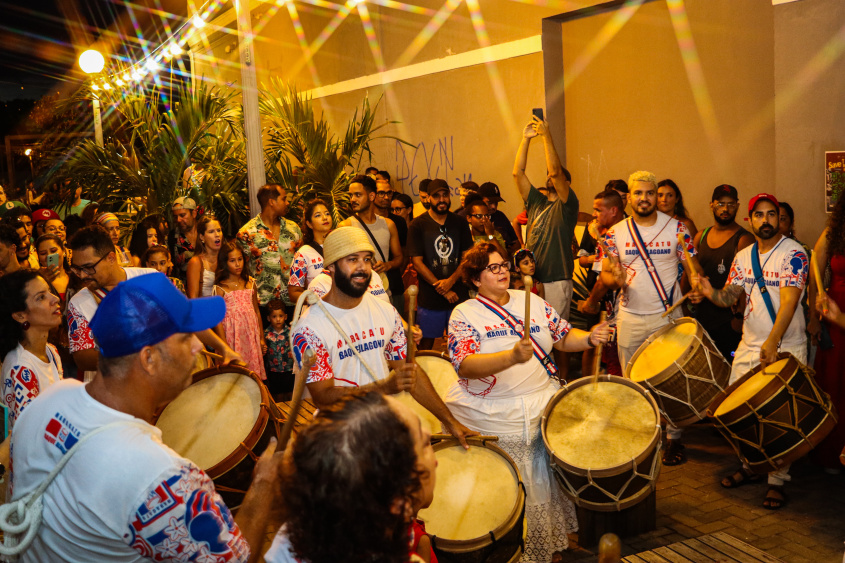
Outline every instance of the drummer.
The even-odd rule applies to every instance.
[[[558,371],[550,354],[553,348],[568,352],[582,351],[607,341],[609,334],[607,323],[598,324],[591,333],[575,329],[539,296],[531,294],[530,340],[524,340],[525,291],[509,290],[510,267],[492,243],[479,243],[466,253],[462,263],[464,284],[478,289],[477,297],[458,305],[451,314],[448,326],[449,349],[452,362],[460,379],[448,392],[446,403],[458,419],[472,429],[485,435],[498,435],[500,445],[517,464],[527,487],[526,517],[527,531],[524,561],[550,561],[554,550],[567,549],[567,531],[578,531],[574,507],[552,483],[551,471],[540,433],[540,421],[544,408],[560,386],[556,376]]]
[[[419,555],[414,561],[436,561],[422,523],[415,519],[417,512],[431,503],[434,495],[436,459],[428,431],[421,425],[420,420],[407,406],[378,392],[358,390],[348,394],[329,407],[320,410],[314,422],[303,430],[286,452],[281,484],[283,523],[264,559],[269,563],[323,562],[408,561],[410,555]]]
[[[275,438],[256,465],[252,483],[235,521],[207,475],[196,465],[161,444],[161,431],[152,425],[154,414],[180,394],[191,382],[191,359],[202,347],[194,333],[216,326],[225,317],[224,299],[217,297],[189,300],[161,273],[152,273],[121,282],[104,297],[90,325],[99,346],[98,370],[90,384],[68,378],[54,385],[22,413],[12,435],[13,468],[9,490],[14,502],[35,490],[65,456],[72,456],[42,495],[43,517],[32,544],[22,552],[22,562],[67,561],[95,562],[187,559],[196,553],[218,560],[245,562],[250,560],[250,547],[259,552],[271,506],[275,501],[276,479],[282,454],[274,455]]]
[[[601,278],[602,284],[611,289],[621,288],[622,292],[617,320],[617,349],[623,372],[627,370],[629,362],[638,348],[656,331],[682,315],[679,308],[667,316],[663,315],[682,297],[678,278],[679,264],[683,264],[686,275],[691,274],[683,249],[679,243],[679,236],[683,236],[685,246],[691,256],[696,255],[692,239],[684,223],[657,210],[657,178],[652,172],[638,171],[630,175],[628,182],[633,215],[611,227],[606,236],[605,242],[610,257],[603,260]],[[667,428],[667,443],[662,460],[664,465],[677,465],[686,462],[686,455],[681,441],[682,430],[669,424]],[[692,268],[698,270],[698,266],[693,263]]]
[[[357,388],[370,389],[377,388],[388,395],[407,391],[423,406],[440,420],[447,431],[457,437],[466,448],[465,436],[473,433],[454,418],[436,392],[427,375],[414,364],[406,364],[407,342],[401,319],[395,308],[368,293],[375,251],[366,233],[356,227],[340,227],[326,237],[323,247],[324,266],[332,278],[332,287],[319,304],[310,307],[292,329],[293,351],[299,363],[306,349],[310,348],[315,352],[316,360],[307,377],[308,389],[318,407],[330,405]],[[388,376],[388,369],[396,370]]]
[[[744,292],[747,297],[742,337],[733,361],[730,382],[733,383],[748,371],[760,365],[764,368],[777,361],[778,351],[789,352],[802,364],[807,363],[807,344],[803,312],[795,314],[803,297],[809,269],[809,259],[801,244],[779,233],[779,204],[774,195],[760,193],[749,201],[749,219],[755,239],[755,243],[738,252],[731,266],[728,282],[721,290],[715,290],[705,277],[700,280],[701,294],[718,306],[731,307]],[[764,507],[773,510],[781,508],[786,502],[784,483],[790,479],[788,465],[768,475],[769,488],[763,503]],[[734,474],[726,477],[721,482],[723,487],[732,488],[761,480],[744,466]],[[701,300],[700,296],[690,297],[695,302]]]

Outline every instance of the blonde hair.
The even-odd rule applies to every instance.
[[[658,184],[657,178],[653,172],[647,171],[636,171],[629,176],[628,182],[628,186],[633,190],[633,182],[642,182],[651,183],[656,189]]]

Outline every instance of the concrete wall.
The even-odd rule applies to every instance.
[[[774,7],[775,43],[774,47],[776,96],[775,101],[776,142],[775,149],[776,195],[788,201],[795,208],[797,237],[812,247],[828,220],[824,210],[824,151],[845,151],[845,105],[842,101],[845,93],[845,4],[839,0],[803,0]]]
[[[626,179],[633,170],[651,170],[660,178],[673,178],[682,190],[687,208],[699,227],[713,223],[708,206],[714,187],[725,182],[737,187],[743,202],[774,185],[774,74],[772,8],[770,0],[689,0],[677,3],[672,13],[665,2],[646,2],[622,26],[618,26],[619,10],[562,23],[566,120],[567,161],[575,185],[594,196],[610,178]]]

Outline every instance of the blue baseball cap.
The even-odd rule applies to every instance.
[[[109,358],[125,356],[138,352],[144,347],[156,344],[177,333],[196,333],[218,325],[225,316],[225,300],[219,296],[199,298],[190,300],[182,294],[164,274],[157,272],[135,277],[120,283],[103,298],[91,322],[90,327],[104,357]]]

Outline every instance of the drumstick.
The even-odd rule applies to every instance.
[[[407,288],[407,292],[409,299],[408,324],[408,330],[409,334],[407,339],[408,345],[408,351],[405,363],[407,364],[415,362],[414,361],[416,350],[416,345],[413,336],[414,319],[416,306],[416,301],[419,290],[417,285],[412,285]]]
[[[287,445],[302,402],[302,397],[304,393],[306,377],[308,373],[316,361],[316,355],[311,348],[306,348],[303,354],[301,366],[297,369],[296,363],[294,360],[294,372],[295,382],[292,400],[290,404],[290,410],[289,417],[285,422],[279,436],[275,452],[283,451]]]
[[[664,312],[660,317],[663,318],[669,315],[683,303],[692,292],[690,291],[685,294],[675,303]]]
[[[525,305],[524,328],[524,334],[523,338],[526,340],[530,340],[530,311],[531,289],[533,286],[533,278],[529,275],[523,276],[523,281],[525,288]]]
[[[823,300],[823,311],[824,315],[828,315],[829,311],[827,303],[827,297],[823,286],[822,279],[819,269],[815,254],[812,254],[811,259],[811,263],[815,277],[817,290],[819,294]],[[815,304],[811,304],[811,306],[815,307]]]
[[[597,389],[598,377],[600,371],[601,363],[601,359],[603,347],[603,343],[599,343],[595,348],[594,366],[593,373],[593,389],[596,390]],[[602,311],[600,315],[600,323],[606,322],[607,317],[607,311]]]
[[[607,533],[600,538],[599,547],[598,563],[619,563],[621,560],[621,545],[618,536],[612,533]]]

